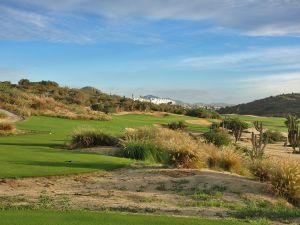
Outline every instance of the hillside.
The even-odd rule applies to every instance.
[[[40,115],[55,116],[72,118],[95,119],[106,119],[110,118],[106,114],[124,111],[160,111],[181,114],[185,114],[185,110],[182,106],[165,104],[157,105],[146,102],[134,101],[133,99],[104,93],[97,89],[92,87],[77,88],[61,87],[56,82],[50,81],[30,82],[29,80],[23,79],[18,82],[18,84],[13,84],[9,82],[0,82],[0,108],[2,108],[13,112],[21,116]]]
[[[268,97],[263,99],[254,101],[246,104],[241,104],[234,106],[230,107],[226,107],[219,110],[219,113],[224,114],[238,114],[247,115],[270,116],[284,116],[284,117],[288,114],[294,114],[300,116],[300,93],[293,93],[291,94],[283,94],[281,95]]]
[[[0,83],[0,108],[7,110],[16,114],[22,117],[27,117],[36,115],[57,117],[73,119],[84,119],[105,120],[109,120],[110,117],[101,112],[97,112],[92,110],[88,107],[81,105],[68,103],[57,100],[52,97],[48,96],[44,93],[44,94],[33,92],[40,92],[41,90],[37,88],[33,88],[29,90],[24,89],[20,86],[7,83]],[[45,92],[47,87],[42,85],[41,87],[45,88]]]

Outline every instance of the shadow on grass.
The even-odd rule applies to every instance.
[[[57,149],[66,149],[66,146],[63,144],[44,143],[6,143],[0,142],[0,147],[1,145],[4,146],[14,146],[31,147],[45,147]]]
[[[109,171],[119,169],[129,165],[130,164],[115,161],[113,162],[83,162],[68,160],[67,161],[59,162],[36,161],[22,162],[12,162],[15,164],[31,166],[51,167],[64,167],[68,168],[87,169],[95,169]]]

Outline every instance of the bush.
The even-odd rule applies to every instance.
[[[278,195],[285,198],[295,205],[300,205],[300,169],[299,162],[295,160],[280,160],[273,164],[273,166],[270,170],[270,173],[269,178],[274,190],[276,193]]]
[[[221,117],[216,111],[203,108],[191,108],[193,109],[188,109],[186,113],[186,115],[194,117],[205,118],[216,119],[220,119]]]
[[[161,149],[150,141],[136,140],[131,140],[126,142],[126,144],[120,154],[123,157],[130,158],[138,160],[143,160],[154,163],[161,163],[165,164],[168,163],[169,158],[168,154],[165,150]]]
[[[239,174],[244,173],[243,168],[243,160],[242,156],[238,152],[231,148],[225,148],[222,150],[215,148],[211,148],[207,153],[207,164],[209,168],[218,168],[227,171],[239,173]]]
[[[6,119],[8,117],[6,113],[0,111],[0,119]]]
[[[205,156],[204,152],[211,147],[211,146],[200,143],[187,134],[182,132],[162,128],[154,127],[143,127],[137,129],[125,132],[122,143],[123,147],[123,155],[126,155],[131,158],[136,154],[134,153],[127,153],[130,149],[135,152],[138,151],[145,151],[152,152],[152,159],[158,158],[157,155],[168,156],[168,159],[163,159],[170,164],[180,168],[198,168],[202,167],[205,163]],[[133,145],[134,144],[135,148],[127,148]],[[162,151],[167,153],[161,154]],[[149,153],[144,153],[142,154],[146,155]]]
[[[254,176],[258,177],[261,182],[265,182],[265,181],[269,180],[269,170],[271,166],[270,161],[271,160],[261,159],[263,160],[259,159],[254,161],[253,162],[250,166],[250,170]]]
[[[172,130],[184,130],[187,126],[185,122],[184,121],[180,121],[178,122],[172,122],[168,124],[168,128]]]
[[[89,147],[102,146],[114,146],[118,144],[118,140],[115,136],[106,133],[101,130],[96,129],[88,127],[82,127],[74,130],[71,135],[71,140],[70,147],[73,148],[83,147],[85,148]]]
[[[216,145],[217,147],[226,146],[230,145],[231,143],[231,138],[229,134],[226,130],[222,129],[218,128],[220,129],[215,129],[208,132],[203,135],[204,138],[207,143],[210,143]]]
[[[231,131],[234,137],[236,142],[240,139],[244,130],[249,128],[249,126],[246,122],[242,121],[237,117],[235,118],[225,118],[223,122],[219,125]]]
[[[7,132],[15,130],[15,126],[13,124],[9,123],[0,123],[0,131],[4,131]]]
[[[281,133],[282,132],[276,131],[267,130],[264,134],[264,139],[268,138],[268,143],[284,142],[288,139]]]
[[[277,195],[285,198],[292,203],[299,206],[300,204],[300,169],[299,162],[293,159],[287,158],[282,160],[266,159],[257,161],[251,165],[251,169],[253,174],[263,181],[269,181],[271,184],[273,189]]]

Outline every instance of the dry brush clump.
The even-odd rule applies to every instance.
[[[16,130],[16,128],[14,124],[10,123],[3,122],[1,123],[0,124],[0,136],[4,136],[13,134]]]
[[[258,160],[253,163],[251,167],[252,173],[256,176],[262,181],[267,181],[271,183],[272,188],[277,195],[285,198],[289,201],[295,205],[300,205],[300,165],[298,161],[294,159],[290,158],[277,159],[273,158],[267,158],[269,159]]]
[[[156,159],[161,163],[166,163],[166,162],[179,168],[204,168],[202,167],[214,168],[239,173],[243,173],[243,165],[244,161],[242,155],[230,147],[221,149],[213,145],[200,142],[186,133],[162,128],[152,127],[143,127],[127,131],[126,131],[122,140],[122,156],[137,159],[141,159],[150,158],[151,160]]]
[[[88,127],[79,127],[74,130],[71,134],[71,140],[69,144],[68,144],[71,149],[80,148],[86,148],[98,146],[113,146],[118,144],[118,138],[114,136],[103,131],[99,129]]]
[[[246,173],[245,165],[243,156],[237,151],[231,147],[228,147],[221,149],[215,147],[211,147],[206,153],[208,167],[211,168],[219,169],[240,174],[242,174]]]
[[[5,119],[9,116],[4,112],[1,112],[0,110],[0,120]]]
[[[183,132],[175,131],[167,129],[155,127],[143,127],[131,130],[125,132],[123,136],[121,144],[122,144],[123,148],[120,155],[136,159],[140,159],[143,154],[142,158],[150,154],[153,159],[158,158],[160,163],[166,162],[179,168],[200,168],[204,166],[205,162],[205,151],[211,147],[201,143],[194,139],[188,134]],[[133,145],[136,148],[132,148]],[[137,154],[133,154],[134,151]],[[156,152],[153,154],[150,152]]]

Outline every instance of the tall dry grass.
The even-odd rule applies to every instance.
[[[228,171],[239,173],[243,170],[243,159],[241,155],[231,148],[220,149],[214,145],[203,143],[195,139],[188,134],[183,132],[154,127],[144,127],[135,129],[125,132],[122,143],[123,147],[124,155],[131,155],[131,158],[139,159],[142,153],[149,156],[149,152],[153,152],[153,145],[156,149],[156,153],[164,151],[168,153],[169,157],[168,162],[173,165],[179,168],[204,168],[202,167],[216,168]],[[136,152],[137,156],[136,157],[128,151]],[[135,149],[131,147],[134,145]],[[156,155],[151,158],[157,157]]]
[[[118,144],[118,139],[114,136],[103,131],[99,129],[88,127],[79,127],[74,130],[71,134],[71,140],[69,146],[69,147],[73,149],[76,148],[85,148],[99,146],[113,146]]]
[[[206,152],[207,162],[208,167],[211,168],[219,169],[223,170],[240,174],[242,174],[246,173],[246,170],[244,160],[241,154],[237,151],[231,147],[228,147],[220,149],[215,147],[216,148],[211,148]]]
[[[289,201],[295,205],[300,205],[300,165],[299,161],[291,158],[269,158],[261,160],[255,162],[251,169],[252,169],[253,174],[260,178],[260,180],[269,181],[274,191],[277,195],[285,198]]]
[[[141,148],[147,143],[148,148],[150,143],[152,147],[153,145],[157,151],[162,151],[167,152],[168,156],[168,162],[173,165],[179,168],[200,168],[205,166],[205,154],[206,148],[210,148],[210,146],[201,143],[192,138],[191,136],[183,132],[166,129],[162,128],[154,127],[141,127],[133,130],[125,131],[122,141],[123,151],[127,151],[129,146],[131,146],[134,142],[136,147],[142,149],[140,150],[149,151],[145,148]]]
[[[0,111],[0,119],[6,119],[8,117],[6,113]]]

